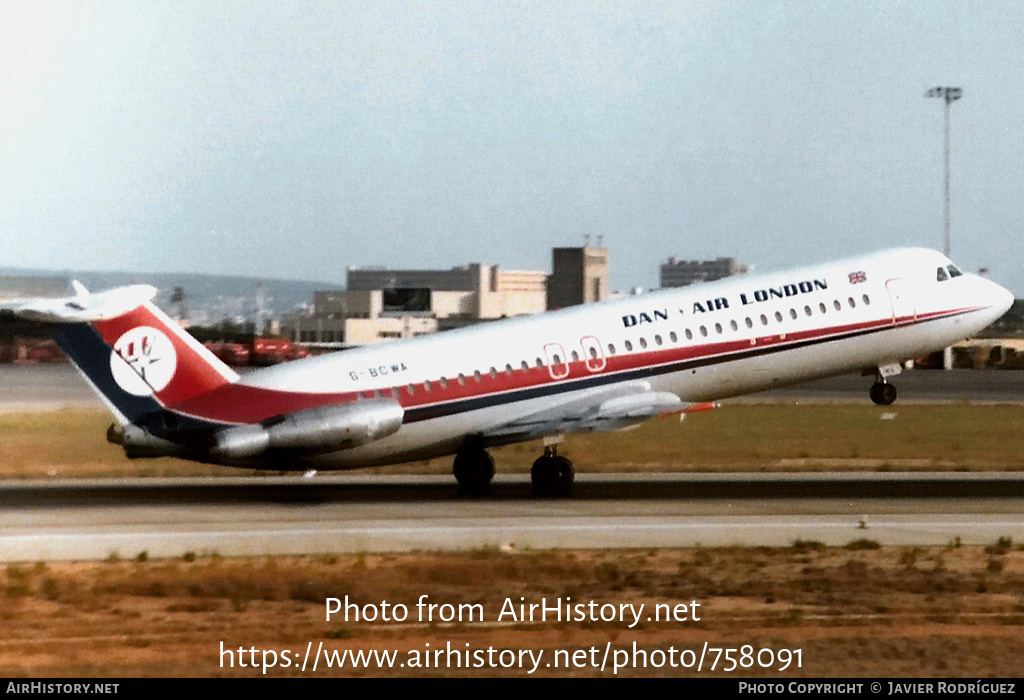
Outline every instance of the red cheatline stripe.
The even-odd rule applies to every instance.
[[[568,377],[553,379],[548,367],[513,370],[511,376],[501,369],[495,378],[485,373],[478,383],[469,371],[463,385],[457,378],[447,377],[447,388],[440,388],[438,378],[431,379],[432,389],[426,392],[423,382],[415,383],[415,392],[410,396],[404,384],[373,391],[322,393],[293,392],[236,384],[225,384],[206,393],[168,404],[172,410],[208,419],[236,423],[249,423],[292,412],[379,396],[396,398],[407,410],[428,409],[431,414],[445,413],[445,407],[460,401],[496,397],[509,392],[564,385],[570,391],[575,380],[600,377],[612,380],[617,375],[645,370],[655,375],[664,367],[683,362],[728,362],[732,356],[752,351],[782,351],[794,345],[821,342],[848,335],[889,329],[977,310],[972,308],[920,314],[916,319],[902,318],[894,325],[890,318],[823,329],[815,329],[756,337],[753,344],[746,338],[694,346],[673,347],[606,357],[606,366],[602,372],[589,372],[585,360],[571,363]]]

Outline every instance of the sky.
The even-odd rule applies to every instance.
[[[194,272],[343,282],[346,267],[445,268],[480,261],[512,269],[550,269],[552,247],[602,242],[610,251],[612,289],[657,286],[658,265],[671,256],[693,260],[731,256],[762,270],[898,246],[943,247],[943,101],[924,97],[933,86],[962,86],[965,97],[951,106],[953,258],[967,271],[988,267],[991,278],[1024,297],[1024,3],[1012,1],[846,2],[746,0],[653,2],[380,1],[0,1],[0,267]]]

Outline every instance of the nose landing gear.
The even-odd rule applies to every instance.
[[[886,406],[890,405],[897,399],[897,391],[896,387],[888,382],[888,378],[900,374],[903,368],[900,364],[890,364],[877,367],[875,375],[875,381],[870,390],[869,395],[874,404]]]
[[[897,399],[897,390],[895,386],[886,382],[876,382],[871,387],[869,394],[871,399],[875,404],[887,406],[892,404]]]

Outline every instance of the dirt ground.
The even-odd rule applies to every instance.
[[[0,675],[118,677],[189,676],[558,676],[957,677],[1020,676],[1024,654],[1024,548],[1005,539],[988,547],[880,548],[869,540],[830,549],[813,542],[796,542],[792,547],[623,551],[505,551],[237,559],[187,556],[180,560],[114,560],[100,563],[8,565],[0,578]],[[337,599],[340,610],[327,619],[328,599]],[[340,658],[346,650],[371,656]]]

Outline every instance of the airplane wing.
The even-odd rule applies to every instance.
[[[483,440],[489,444],[502,444],[506,442],[532,439],[561,433],[595,431],[611,431],[635,426],[655,416],[680,410],[684,407],[679,397],[672,393],[654,391],[647,381],[636,381],[608,388],[598,389],[581,396],[577,394],[551,406],[491,427],[483,431]]]

